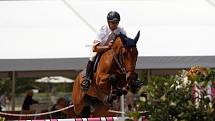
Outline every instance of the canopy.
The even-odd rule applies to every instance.
[[[35,80],[35,82],[44,83],[73,83],[74,81],[74,80],[67,78],[59,76],[56,76],[52,77],[45,77]]]
[[[215,8],[213,0],[127,0],[31,0],[13,0],[0,1],[0,36],[1,40],[0,63],[0,71],[33,70],[42,70],[74,69],[78,64],[80,69],[85,65],[91,48],[86,46],[92,43],[97,30],[104,24],[106,24],[106,16],[109,11],[114,10],[118,11],[121,15],[121,20],[120,25],[124,27],[128,33],[128,37],[134,37],[138,30],[142,31],[138,43],[139,57],[137,65],[143,65],[143,63],[150,68],[156,68],[154,63],[158,63],[163,61],[171,63],[169,68],[186,67],[196,64],[205,64],[211,67],[215,67],[214,61],[215,50],[214,46],[215,33]],[[178,66],[187,60],[189,60],[190,64],[184,64],[187,66]],[[164,67],[161,65],[157,64],[157,68]],[[201,59],[209,57],[211,59]],[[144,59],[149,61],[144,61]],[[138,67],[143,68],[143,66]]]

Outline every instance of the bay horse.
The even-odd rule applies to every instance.
[[[74,110],[77,115],[83,117],[87,118],[91,114],[96,117],[107,116],[112,116],[108,111],[111,107],[115,99],[123,94],[126,94],[128,89],[137,78],[137,74],[135,72],[135,68],[138,55],[138,51],[136,45],[140,35],[140,30],[133,40],[132,39],[122,34],[116,35],[115,39],[111,48],[102,54],[98,63],[96,71],[92,76],[92,82],[87,92],[86,92],[81,88],[81,84],[83,80],[83,72],[79,73],[74,82],[72,94],[72,99],[74,106]]]

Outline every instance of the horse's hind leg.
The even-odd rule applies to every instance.
[[[80,116],[84,107],[85,107],[84,96],[85,95],[83,91],[82,90],[80,85],[83,78],[82,77],[81,73],[80,72],[76,79],[73,86],[72,96],[72,100],[74,107],[74,111],[78,117],[79,116]]]
[[[91,113],[90,110],[90,106],[84,106],[84,107],[81,113],[81,117],[84,118],[89,118]]]

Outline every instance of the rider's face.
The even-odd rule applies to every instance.
[[[109,28],[113,31],[113,30],[117,29],[119,22],[117,21],[108,21]]]

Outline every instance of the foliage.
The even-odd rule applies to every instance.
[[[26,90],[38,88],[38,85],[32,80],[35,78],[18,78],[16,81],[16,90],[15,90],[17,94],[19,94],[25,92]],[[10,79],[4,78],[6,79],[2,78],[4,79],[0,79],[0,94],[2,94],[0,95],[5,94],[9,96],[12,90],[12,81]]]
[[[5,121],[5,117],[0,117],[0,121]]]
[[[11,92],[12,88],[11,87],[12,84],[10,80],[6,79],[0,79],[0,95],[7,94],[10,92]]]
[[[141,118],[141,113],[137,111],[133,111],[135,112],[129,112],[128,115],[130,118],[126,119],[126,121],[139,121],[137,120]]]
[[[209,82],[214,81],[214,71],[206,68],[199,67],[195,67],[188,71],[182,71],[179,75],[168,77],[155,77],[149,82],[147,86],[143,87],[142,92],[145,96],[146,100],[139,100],[139,110],[149,111],[148,118],[151,121],[215,121],[215,101],[210,98],[207,93],[207,89],[205,88]],[[201,93],[198,93],[194,89],[195,86],[201,88]],[[195,97],[196,92],[199,96]]]
[[[18,78],[16,80],[16,90],[15,88],[16,95],[18,95],[19,97],[19,95],[24,93],[28,90],[34,89],[38,89],[40,92],[44,92],[51,91],[51,90],[54,86],[55,88],[58,92],[63,92],[72,90],[69,88],[71,88],[71,84],[66,84],[65,86],[62,82],[62,84],[41,83],[35,82],[36,81],[34,80],[38,78]],[[11,79],[3,78],[1,79],[0,80],[0,95],[5,94],[9,97],[12,90],[12,83]]]
[[[35,89],[39,89],[40,85],[39,87],[39,84],[34,81],[36,78],[17,78],[16,83],[16,87],[15,91],[16,89],[16,94],[19,94],[24,93],[28,90]]]

